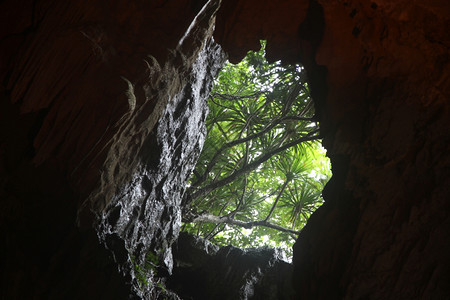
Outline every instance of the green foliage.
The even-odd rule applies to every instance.
[[[149,251],[146,256],[146,264],[148,264],[154,268],[159,264],[159,260],[158,255],[151,251]]]
[[[150,285],[149,277],[150,279],[156,273],[156,269],[159,263],[159,258],[154,252],[150,251],[146,254],[146,258],[143,266],[140,265],[136,260],[134,256],[131,256],[131,260],[133,264],[134,268],[134,273],[138,284],[141,289],[147,286],[151,286]]]
[[[147,265],[147,262],[144,266],[138,265],[140,264],[136,262],[136,258],[133,256],[131,256],[131,261],[133,265],[134,269],[134,273],[135,277],[140,289],[143,289],[144,287],[149,285],[149,279],[148,281],[149,276],[149,272],[152,272],[153,269],[152,266]]]
[[[246,58],[239,64],[227,64],[219,75],[209,99],[210,112],[206,124],[208,133],[203,150],[190,180],[187,196],[191,203],[190,212],[184,216],[184,230],[204,237],[222,245],[231,244],[242,247],[268,245],[280,247],[290,250],[298,231],[304,226],[311,213],[321,205],[322,201],[320,194],[330,175],[329,164],[320,145],[318,124],[314,120],[314,111],[304,71],[301,66],[284,66],[279,62],[270,64],[265,60],[264,53],[265,44],[263,41],[261,51],[249,52]],[[220,222],[209,223],[199,216],[213,215],[220,217]]]

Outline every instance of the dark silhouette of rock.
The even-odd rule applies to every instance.
[[[174,258],[175,262],[174,273],[168,280],[167,286],[173,290],[184,299],[291,299],[293,292],[291,285],[292,265],[284,260],[284,254],[280,249],[262,248],[240,249],[232,246],[228,246],[220,248],[206,241],[187,234],[183,232],[174,246]]]

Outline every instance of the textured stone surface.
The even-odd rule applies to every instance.
[[[149,254],[158,258],[157,272],[148,269],[137,276],[148,276],[148,282],[154,276],[168,276],[172,271],[173,263],[171,249],[172,243],[177,239],[181,224],[181,202],[186,182],[200,154],[206,134],[205,121],[208,110],[206,100],[212,86],[212,81],[224,61],[224,55],[219,46],[210,40],[199,54],[192,68],[191,75],[187,76],[184,88],[167,105],[156,127],[144,143],[139,154],[141,161],[128,183],[121,187],[117,187],[114,198],[102,213],[101,223],[98,229],[100,238],[113,253],[128,253],[129,257],[116,257],[116,261],[124,268],[125,273],[131,272],[133,277],[136,277],[135,264],[143,266]],[[149,289],[140,295],[152,297],[152,286],[144,286]],[[139,291],[143,290],[142,284],[135,282]],[[104,195],[106,191],[100,190],[95,195]],[[117,245],[117,240],[125,241]]]
[[[281,250],[268,248],[253,248],[244,250],[231,246],[219,248],[204,240],[182,233],[174,248],[174,258],[175,264],[173,276],[169,277],[168,286],[175,291],[184,299],[291,299],[293,292],[291,285],[292,265],[283,260],[284,254]]]
[[[2,20],[2,43],[1,176],[1,228],[6,247],[2,251],[2,298],[85,299],[125,299],[134,290],[138,297],[153,298],[171,295],[153,281],[153,277],[168,275],[172,269],[171,244],[177,237],[180,224],[180,203],[186,179],[201,150],[205,134],[206,100],[214,77],[224,58],[220,49],[211,39],[217,1],[211,1],[202,9],[204,3],[191,1],[164,3],[129,3],[122,1],[51,3],[36,1],[22,7],[8,1],[1,4]],[[152,253],[157,259],[155,270],[141,271],[148,253]],[[15,19],[14,14],[23,17]]]

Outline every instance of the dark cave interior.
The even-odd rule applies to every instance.
[[[0,228],[3,239],[1,254],[1,299],[127,299],[131,293],[135,299],[177,299],[177,294],[164,286],[177,287],[170,275],[174,269],[174,257],[180,261],[185,253],[171,250],[178,240],[184,185],[201,148],[207,98],[214,77],[226,58],[233,62],[240,61],[248,50],[257,50],[261,39],[267,40],[267,59],[303,64],[307,71],[325,146],[332,164],[333,176],[323,192],[325,203],[311,218],[295,243],[292,278],[277,285],[277,292],[267,289],[277,278],[266,276],[237,292],[241,298],[272,299],[448,299],[450,295],[450,229],[449,90],[450,4],[446,1],[341,1],[319,0],[304,1],[236,0],[130,1],[114,0],[57,2],[45,0],[7,1],[0,3],[1,98],[0,107]],[[135,264],[142,265],[150,251],[159,261],[147,278],[149,285],[137,289]],[[194,293],[221,299],[237,298],[215,280],[210,280],[212,285]],[[249,254],[228,248],[229,265],[243,265],[238,260]],[[189,276],[199,280],[207,273],[198,267],[197,272],[181,275],[180,283]],[[202,264],[211,260],[199,254],[192,258]]]

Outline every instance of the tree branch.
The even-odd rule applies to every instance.
[[[305,108],[300,115],[296,116],[287,116],[288,113],[303,85],[296,84],[290,92],[283,106],[280,116],[272,121],[270,124],[260,131],[256,133],[245,137],[230,141],[222,145],[222,146],[214,155],[206,167],[206,168],[201,177],[196,177],[199,179],[191,185],[194,187],[198,186],[206,180],[208,174],[212,169],[217,162],[219,158],[223,151],[227,149],[237,145],[257,138],[262,136],[274,128],[279,124],[284,121],[292,120],[305,121],[312,121],[315,119],[311,118],[303,117],[304,113],[309,110],[309,106],[312,102],[311,99]],[[253,94],[258,96],[262,92]],[[266,101],[266,103],[270,103],[272,101]],[[218,105],[213,99],[213,101],[217,106]],[[247,127],[247,124],[244,126]]]
[[[205,186],[190,194],[190,191],[188,190],[185,195],[189,198],[186,203],[190,203],[196,199],[202,197],[206,195],[210,192],[233,181],[240,176],[246,173],[248,173],[256,169],[259,165],[268,160],[273,156],[287,149],[303,142],[315,140],[320,138],[320,135],[313,135],[320,129],[316,129],[307,135],[295,140],[288,143],[282,146],[267,153],[261,155],[254,161],[245,166],[240,169],[235,171],[230,175],[222,179]],[[191,186],[190,190],[193,188]]]
[[[223,151],[234,146],[254,139],[260,137],[272,129],[277,125],[281,123],[284,120],[291,119],[294,117],[288,117],[284,116],[276,119],[274,121],[261,131],[246,137],[231,141],[226,143],[215,153],[202,175],[196,182],[192,184],[192,187],[198,186],[204,181],[206,180],[207,175],[212,169],[217,162],[220,156]],[[310,120],[312,121],[312,117]]]
[[[246,222],[228,217],[220,217],[215,215],[209,214],[203,214],[194,218],[191,222],[194,223],[202,222],[203,223],[226,224],[233,225],[241,227],[248,229],[259,226],[270,228],[280,231],[298,235],[300,232],[292,229],[286,228],[276,224],[274,224],[266,220],[263,220]]]
[[[282,186],[280,191],[277,196],[268,215],[266,217],[264,221],[268,221],[272,215],[275,208],[277,204],[289,182],[289,181],[290,180],[286,179]]]
[[[257,92],[247,95],[238,95],[240,96],[235,95],[223,94],[217,92],[211,93],[212,98],[213,97],[217,97],[228,100],[232,100],[233,101],[237,99],[241,99],[241,100],[253,98],[261,96],[260,95],[265,93],[265,91],[257,91]]]
[[[194,187],[199,185],[204,181],[206,180],[208,174],[212,169],[217,162],[221,155],[223,151],[234,146],[251,140],[259,137],[263,135],[272,129],[281,122],[282,118],[277,118],[270,124],[265,128],[259,132],[249,136],[231,141],[224,144],[223,145],[214,155],[211,160],[208,164],[203,174],[192,186]]]

